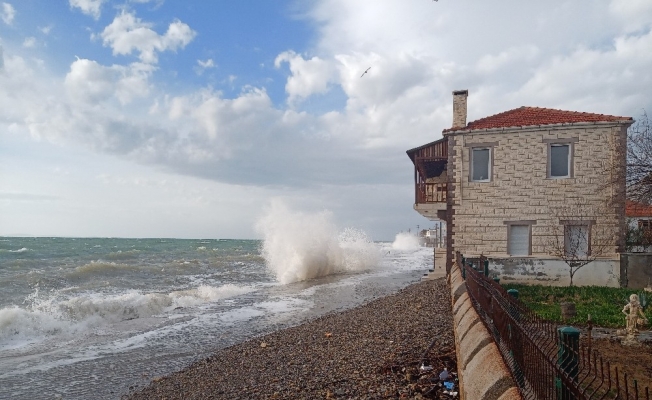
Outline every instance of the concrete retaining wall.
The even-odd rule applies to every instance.
[[[489,400],[522,400],[511,374],[502,357],[496,345],[471,303],[465,284],[458,266],[454,263],[449,279],[453,308],[453,322],[456,348],[458,372],[460,383],[460,396],[462,400],[474,400],[478,399]]]
[[[624,254],[621,254],[621,287],[640,289],[652,284],[652,253],[628,253]]]
[[[530,284],[552,286],[568,286],[570,282],[569,266],[563,260],[555,259],[515,258],[490,258],[489,268],[492,273],[496,275],[505,283]],[[596,286],[619,287],[621,278],[621,260],[600,260],[593,261],[577,270],[573,280],[575,286]]]

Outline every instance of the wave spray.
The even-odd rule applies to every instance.
[[[363,231],[349,228],[339,232],[333,221],[332,213],[328,211],[309,214],[290,210],[284,203],[273,199],[264,216],[257,222],[256,229],[263,237],[262,254],[266,261],[267,267],[275,274],[278,281],[284,284],[311,279],[337,273],[368,270],[378,265],[381,256],[378,248]]]
[[[396,250],[408,251],[412,251],[420,249],[420,244],[419,239],[417,236],[410,233],[401,232],[396,235],[393,243],[392,244],[392,248]]]

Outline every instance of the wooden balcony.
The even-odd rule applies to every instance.
[[[416,204],[429,203],[446,203],[447,199],[447,183],[418,183],[416,186],[416,193],[415,202]]]
[[[443,220],[447,209],[447,183],[418,183],[416,186],[415,200],[414,209],[423,216],[431,220],[439,219]]]
[[[426,218],[433,220],[440,219],[445,219],[447,206],[447,185],[448,139],[444,138],[407,151],[407,153],[414,165],[415,199],[414,209]]]

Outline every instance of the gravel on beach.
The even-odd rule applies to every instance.
[[[323,316],[303,324],[266,335],[223,349],[169,376],[155,378],[147,387],[123,397],[130,399],[315,399],[341,398],[346,399],[441,398],[443,389],[437,386],[437,376],[445,367],[452,371],[456,370],[450,294],[446,281],[439,279],[413,284],[392,295],[374,300],[357,308]]]

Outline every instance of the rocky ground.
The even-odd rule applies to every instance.
[[[445,368],[452,372],[456,369],[450,297],[450,293],[444,279],[414,284],[393,295],[375,300],[357,308],[324,316],[307,323],[248,341],[222,350],[170,376],[156,378],[144,389],[123,397],[130,399],[312,399],[344,398],[348,399],[451,398],[438,383],[438,374]]]
[[[635,379],[640,389],[640,393],[645,393],[645,386],[652,393],[652,342],[648,341],[641,341],[640,346],[630,346],[621,344],[622,338],[615,335],[611,335],[608,337],[601,337],[592,341],[591,349],[597,351],[599,356],[605,363],[608,362],[613,369],[618,368],[620,378],[627,374],[631,386]],[[588,345],[587,340],[581,340],[584,346]],[[644,395],[640,398],[645,398]]]

